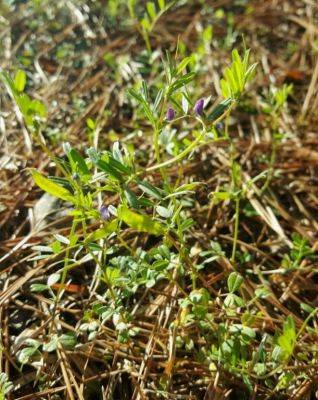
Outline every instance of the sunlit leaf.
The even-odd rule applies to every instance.
[[[160,235],[164,233],[164,229],[161,224],[151,219],[149,216],[137,213],[132,211],[125,206],[121,206],[118,210],[118,218],[124,222],[129,226],[134,229],[141,232],[146,232],[150,234],[156,235]]]
[[[19,92],[23,92],[23,91],[25,87],[26,81],[26,75],[24,71],[22,70],[18,70],[14,78],[14,83],[15,89]]]
[[[227,281],[228,287],[230,293],[233,293],[238,290],[243,282],[243,278],[240,274],[236,272],[232,272],[229,276]]]
[[[55,183],[49,179],[40,174],[39,172],[33,169],[31,172],[33,178],[35,183],[43,190],[51,195],[67,201],[72,201],[73,199],[72,195],[71,194],[68,190],[61,186]]]

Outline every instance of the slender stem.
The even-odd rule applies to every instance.
[[[241,194],[237,191],[241,188],[241,177],[238,177],[238,172],[240,175],[240,171],[237,171],[235,163],[235,146],[233,141],[229,137],[227,129],[228,123],[228,117],[226,123],[226,134],[230,141],[230,157],[231,179],[231,189],[235,194],[235,207],[234,224],[233,243],[231,259],[230,260],[234,268],[236,253],[238,237],[239,224],[240,208],[240,198]]]
[[[156,161],[159,166],[161,163],[160,147],[159,140],[160,133],[162,129],[167,101],[167,92],[164,96],[163,101],[161,107],[159,118],[154,128],[154,145]],[[160,172],[163,179],[163,182],[169,186],[168,178],[166,170],[164,168],[160,168]]]
[[[268,187],[273,177],[274,169],[274,165],[276,160],[277,148],[277,142],[275,138],[273,142],[271,156],[269,164],[268,174],[265,182],[261,190],[261,193],[263,193]]]
[[[69,257],[70,251],[72,246],[68,246],[65,253],[64,260],[64,265],[62,270],[62,274],[59,287],[55,298],[52,313],[52,318],[49,330],[50,334],[52,333],[55,326],[55,321],[57,314],[57,310],[58,304],[62,294],[63,289],[66,279],[69,267]],[[73,218],[70,234],[69,237],[71,238],[74,234],[76,229],[77,223]]]
[[[62,274],[60,282],[60,284],[56,297],[56,306],[60,299],[61,293],[67,277],[69,261],[69,256],[71,248],[71,246],[69,246],[66,251],[64,261],[64,265],[62,270]],[[77,222],[74,217],[72,223],[71,230],[69,236],[71,239],[74,235],[76,230],[77,224]]]
[[[152,52],[150,41],[148,32],[146,32],[143,28],[142,30],[142,35],[144,39],[147,49],[147,50],[151,55],[151,50]]]
[[[235,201],[235,215],[234,228],[233,243],[231,261],[233,265],[235,262],[235,258],[237,246],[238,236],[239,221],[240,209],[240,198],[238,195]]]
[[[194,142],[193,142],[184,150],[181,153],[174,157],[166,161],[156,165],[147,168],[145,172],[148,172],[166,167],[176,162],[181,160],[193,150],[199,143],[205,134],[203,133],[197,137]]]
[[[158,164],[160,164],[161,160],[160,155],[159,136],[160,130],[156,127],[155,126],[154,133],[154,145],[155,157]]]
[[[307,317],[303,323],[300,329],[297,334],[296,339],[300,338],[299,337],[305,329],[310,319],[315,316],[318,312],[318,308],[315,308]]]
[[[265,183],[261,189],[261,194],[268,188],[270,184],[273,177],[274,171],[274,167],[276,159],[277,152],[278,142],[277,138],[273,137],[271,153],[269,164],[268,173]],[[279,115],[277,110],[274,110],[272,117],[272,127],[274,132],[278,131],[279,123]]]

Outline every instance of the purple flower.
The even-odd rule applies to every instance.
[[[175,117],[175,112],[173,108],[169,107],[166,114],[166,120],[168,121],[172,121]]]
[[[204,99],[202,98],[203,99],[199,99],[195,104],[194,108],[194,112],[199,116],[201,116],[203,114],[204,104]]]
[[[108,221],[110,217],[110,213],[108,207],[109,206],[103,205],[100,208],[100,213],[101,217],[104,221]]]
[[[220,131],[222,131],[224,127],[223,123],[221,122],[217,122],[219,123],[216,123],[215,127]]]

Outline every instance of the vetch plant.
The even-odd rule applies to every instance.
[[[308,241],[295,232],[292,236],[293,247],[289,254],[285,254],[282,261],[282,265],[287,271],[297,269],[301,267],[302,261],[309,257],[313,255],[313,251],[309,245]]]
[[[136,13],[137,4],[136,0],[129,0],[127,3],[131,19],[137,22],[138,29],[145,42],[148,52],[152,52],[151,51],[150,35],[160,17],[175,3],[173,2],[166,3],[166,0],[151,1],[147,1],[145,9],[142,18],[138,17],[138,9]]]
[[[0,399],[42,398],[49,394],[56,399],[141,398],[173,399],[188,395],[195,398],[282,399],[316,398],[318,357],[317,340],[318,312],[317,303],[315,160],[315,108],[318,99],[314,89],[317,71],[310,49],[315,43],[314,33],[304,36],[306,46],[302,47],[300,17],[314,15],[315,3],[286,0],[279,11],[269,3],[243,0],[213,2],[195,1],[129,0],[48,2],[10,0],[1,9],[3,55],[1,75],[0,150],[0,241],[0,290],[1,340]],[[269,32],[267,18],[273,16],[277,22]],[[245,48],[244,41],[252,43],[256,53]]]
[[[241,57],[236,49],[232,51],[232,64],[224,70],[223,77],[221,80],[222,95],[226,98],[219,106],[221,108],[220,112],[227,112],[223,110],[231,110],[234,105],[240,98],[244,90],[246,85],[252,78],[255,72],[258,63],[249,64],[250,51],[246,49],[243,57]],[[235,263],[238,234],[239,225],[240,203],[243,192],[241,172],[241,167],[235,160],[236,153],[234,141],[231,138],[228,133],[228,120],[229,112],[226,113],[227,117],[225,120],[226,123],[224,131],[225,137],[230,141],[230,157],[231,185],[231,190],[214,193],[215,198],[218,200],[233,200],[235,205],[233,236],[233,243],[231,261],[233,265]],[[211,113],[215,118],[215,113]]]
[[[185,103],[192,104],[186,89],[196,75],[192,72],[186,72],[192,57],[185,58],[177,65],[168,53],[165,65],[166,82],[152,101],[147,83],[143,81],[139,92],[132,89],[128,93],[141,107],[153,130],[153,144],[156,163],[145,169],[146,173],[159,169],[163,179],[163,185],[159,188],[143,178],[144,170],[139,168],[126,148],[116,143],[111,151],[100,152],[93,148],[87,149],[87,159],[68,144],[63,145],[67,161],[56,160],[63,176],[58,178],[48,178],[33,169],[32,175],[36,183],[40,188],[70,204],[74,208],[70,213],[73,217],[72,229],[66,244],[64,266],[57,272],[58,280],[53,284],[59,284],[59,291],[55,298],[57,302],[62,293],[67,277],[67,272],[80,262],[80,257],[89,260],[94,260],[104,271],[101,261],[107,257],[98,245],[100,239],[108,240],[116,238],[121,248],[130,250],[121,234],[121,227],[125,225],[136,231],[159,237],[167,248],[176,247],[178,254],[172,267],[172,271],[166,266],[168,275],[161,270],[143,282],[149,287],[148,280],[155,282],[158,277],[169,279],[176,274],[187,274],[191,277],[194,294],[196,289],[197,271],[188,257],[189,251],[185,238],[185,232],[193,226],[194,221],[188,217],[182,201],[183,194],[190,193],[195,184],[173,186],[168,175],[167,168],[179,163],[211,139],[208,133],[214,130],[214,126],[227,118],[232,109],[241,96],[246,84],[251,78],[257,64],[248,65],[249,51],[241,58],[237,51],[233,51],[231,66],[225,70],[221,85],[223,94],[226,98],[204,115],[204,98],[197,100],[193,108],[193,114],[189,114]],[[192,131],[195,138],[174,157],[166,159],[161,145],[160,138],[167,124],[173,120],[179,123],[193,122],[199,127]],[[234,160],[234,145],[225,128],[225,137],[230,143],[232,182],[232,191],[227,194],[228,198],[234,199],[236,206],[232,259],[234,263],[236,245],[238,237],[239,211],[239,202],[242,190],[241,185],[239,166]],[[122,297],[114,290],[114,283],[121,280],[123,266],[115,270],[108,266],[102,280],[107,284],[109,297],[114,304]],[[119,204],[115,207],[104,204],[98,210],[96,206],[97,198],[104,193],[116,193],[119,197]],[[89,222],[100,218],[103,225],[93,232],[89,230]],[[174,105],[181,116],[176,119],[176,113],[169,103]],[[82,230],[82,237],[75,234],[78,225]],[[230,287],[230,291],[235,303],[235,288]],[[215,193],[216,197],[222,198],[222,193]],[[149,215],[149,210],[153,210],[153,216]],[[123,321],[130,317],[122,316]],[[233,302],[227,299],[226,303]],[[97,255],[101,252],[101,258]]]
[[[10,382],[7,376],[4,372],[1,372],[0,375],[0,400],[4,400],[6,399],[8,394],[12,391],[13,387],[13,386],[12,382]]]
[[[287,135],[280,131],[279,122],[282,116],[287,104],[288,97],[292,93],[293,89],[293,84],[285,84],[280,88],[271,88],[269,96],[268,104],[264,105],[264,110],[269,116],[271,123],[273,132],[273,136],[271,152],[268,171],[267,177],[262,189],[263,192],[268,188],[273,177],[274,173],[274,167],[279,146]]]
[[[231,65],[225,69],[221,82],[222,98],[210,107],[210,97],[200,97],[193,86],[196,76],[191,67],[193,60],[191,56],[178,62],[167,53],[163,67],[165,79],[152,86],[143,81],[128,91],[130,105],[143,113],[144,132],[151,136],[151,144],[146,146],[146,157],[141,162],[128,139],[119,140],[104,151],[94,147],[77,150],[66,142],[63,146],[63,157],[51,157],[58,170],[57,176],[50,176],[31,168],[30,172],[37,186],[61,201],[72,220],[69,236],[57,235],[51,244],[33,248],[39,251],[39,258],[50,263],[50,273],[40,282],[32,285],[31,290],[35,293],[41,292],[49,298],[51,322],[49,336],[26,340],[18,350],[17,357],[21,364],[37,364],[44,353],[58,352],[60,348],[70,352],[80,346],[81,339],[95,340],[106,325],[113,328],[119,342],[133,346],[135,338],[144,333],[134,318],[136,297],[161,295],[161,285],[167,284],[174,288],[175,298],[168,300],[180,311],[167,328],[176,337],[176,347],[192,350],[194,339],[181,334],[183,329],[192,331],[210,344],[197,353],[212,370],[219,366],[243,380],[252,392],[252,379],[264,379],[280,370],[295,354],[297,332],[294,320],[288,316],[281,331],[273,338],[267,337],[255,348],[265,316],[255,312],[255,305],[273,299],[273,294],[263,282],[251,291],[245,280],[244,268],[251,260],[250,248],[238,252],[241,203],[248,193],[249,185],[262,177],[263,172],[246,183],[237,156],[236,141],[229,129],[229,118],[234,107],[238,104],[257,67],[249,61],[250,54],[247,49],[242,56],[234,49]],[[232,248],[228,249],[210,237],[207,243],[203,240],[204,250],[193,248],[191,233],[198,223],[193,217],[194,193],[204,183],[180,179],[189,160],[195,160],[202,147],[222,141],[230,184],[212,193],[214,203],[226,201],[234,206]],[[61,317],[61,308],[71,290],[73,272],[84,266],[88,268],[96,266],[96,298],[93,305],[87,310],[78,331],[74,334],[56,326],[54,321]],[[311,255],[311,250],[306,240],[294,234],[292,250],[282,263],[288,272],[300,268],[303,260]],[[19,73],[14,81],[6,79],[15,101],[19,104],[25,85],[23,73]],[[44,146],[37,123],[38,115],[26,110],[26,123]],[[201,274],[212,267],[211,279],[218,279],[220,291],[210,290],[210,283]],[[86,122],[90,132],[90,142],[94,144],[94,136],[98,130],[98,122],[88,118]],[[214,266],[223,263],[227,266],[227,273],[214,274]],[[278,112],[285,97],[282,93],[276,99]],[[169,138],[175,140],[173,151],[168,152]],[[83,290],[92,290],[89,281]]]

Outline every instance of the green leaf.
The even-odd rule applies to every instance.
[[[273,350],[272,355],[272,359],[277,362],[278,361],[282,361],[282,360],[284,357],[283,349],[280,346],[276,345]]]
[[[295,323],[293,317],[290,315],[289,315],[284,323],[284,333],[288,332],[288,333],[292,332],[292,335],[295,336]]]
[[[101,170],[105,172],[114,178],[119,181],[122,181],[122,177],[118,170],[116,169],[107,162],[103,160],[99,159],[97,160],[92,160],[96,166],[98,166]]]
[[[55,241],[51,244],[51,248],[54,253],[57,254],[61,252],[62,251],[62,247],[61,243],[57,240]]]
[[[44,284],[32,284],[30,287],[31,292],[40,292],[44,291],[48,289],[48,286]]]
[[[71,149],[68,155],[70,159],[78,168],[84,175],[88,175],[89,173],[89,171],[86,162],[82,156],[74,149]]]
[[[141,95],[135,90],[131,88],[131,89],[128,90],[128,94],[140,103],[144,102],[143,101],[143,99]]]
[[[40,188],[51,195],[66,201],[73,201],[73,198],[70,192],[66,189],[48,179],[42,175],[37,171],[33,169],[32,171],[31,169],[31,174],[34,181]]]
[[[6,394],[13,390],[14,387],[11,381],[9,381],[7,376],[6,373],[2,372],[0,374],[0,400],[6,400]]]
[[[35,114],[42,118],[44,118],[46,115],[46,108],[44,104],[40,101],[36,99],[35,99],[30,102],[30,110],[32,110],[33,114]]]
[[[153,21],[156,19],[156,15],[157,15],[154,3],[150,2],[147,2],[146,5],[147,11],[150,17]]]
[[[68,246],[70,243],[69,239],[66,237],[62,235],[57,233],[57,234],[54,235],[55,239],[59,242],[64,244]]]
[[[311,306],[305,303],[301,303],[300,306],[302,310],[309,314],[314,311],[314,308]]]
[[[134,208],[138,208],[139,207],[139,203],[137,197],[133,191],[128,187],[125,187],[124,192],[127,200],[130,206]]]
[[[213,30],[212,25],[210,25],[206,27],[203,32],[202,35],[203,42],[208,43],[206,44],[210,45],[213,35]]]
[[[186,85],[193,80],[196,74],[193,72],[191,72],[184,75],[183,75],[174,82],[169,88],[169,96],[179,88]]]
[[[224,114],[229,108],[233,101],[231,97],[229,97],[218,104],[212,111],[207,118],[210,121],[214,121],[216,120]]]
[[[232,272],[229,276],[227,282],[228,288],[230,293],[233,293],[238,290],[243,282],[243,278],[240,274],[236,272]]]
[[[213,197],[218,201],[222,201],[229,200],[231,197],[231,193],[224,191],[220,192],[215,192],[213,193]]]
[[[147,102],[140,93],[136,92],[137,91],[133,89],[129,89],[128,91],[129,95],[136,99],[140,105],[142,105],[144,113],[145,113],[149,121],[154,125],[155,123],[155,119],[152,111],[148,103]]]
[[[121,275],[120,270],[119,268],[107,267],[104,274],[105,282],[109,285],[113,286],[116,284],[118,277],[119,279]]]
[[[248,67],[249,57],[250,53],[250,49],[249,49],[245,51],[243,60],[242,62],[243,66],[243,70],[246,71],[247,71]]]
[[[166,218],[170,218],[172,215],[172,210],[162,206],[157,206],[156,209],[156,211],[161,217]]]
[[[86,124],[89,129],[94,130],[96,126],[95,121],[93,119],[89,118],[86,120]]]
[[[18,70],[14,78],[14,83],[15,89],[19,92],[23,92],[25,87],[26,81],[26,75],[24,71],[22,70]]]
[[[77,343],[77,341],[75,333],[71,332],[68,333],[64,334],[62,334],[58,339],[59,341],[63,347],[69,349],[73,349]]]
[[[149,216],[136,213],[124,206],[120,206],[118,210],[118,218],[124,222],[129,226],[134,229],[141,232],[146,232],[150,234],[156,235],[160,235],[164,234],[164,229],[161,224],[157,222],[152,220]]]
[[[50,287],[57,283],[60,279],[60,274],[56,273],[51,274],[48,278],[47,282],[47,286]]]
[[[116,231],[117,229],[118,222],[117,219],[114,220],[106,224],[104,224],[103,228],[98,229],[93,232],[86,237],[85,242],[86,243],[93,241],[97,241],[101,239],[105,238],[110,234]]]
[[[163,97],[164,91],[163,89],[160,89],[157,93],[155,101],[153,107],[153,112],[156,112]]]
[[[161,11],[162,10],[165,8],[165,0],[158,0],[158,4]]]
[[[266,364],[264,363],[256,363],[254,366],[253,370],[256,374],[260,376],[265,374],[266,372]]]
[[[58,339],[56,335],[54,335],[52,339],[48,342],[44,344],[43,345],[43,351],[48,352],[52,352],[56,350],[58,346]]]
[[[195,223],[195,222],[192,218],[188,218],[182,222],[180,226],[181,231],[184,231],[192,227]]]
[[[194,303],[195,304],[199,304],[203,306],[208,306],[210,299],[211,299],[210,294],[207,289],[203,288],[199,289],[197,289],[192,291],[189,296],[190,301]]]
[[[223,97],[227,98],[232,96],[230,85],[226,80],[222,79],[221,79],[220,84],[221,86],[221,90]]]
[[[232,64],[224,70],[223,77],[221,80],[221,89],[223,97],[232,97],[238,99],[244,90],[246,84],[252,77],[255,70],[257,64],[248,65],[249,61],[249,50],[245,51],[243,61],[236,49],[232,50]]]
[[[240,67],[241,70],[243,66],[242,65],[242,61],[237,49],[233,49],[232,54],[232,58],[233,62],[236,62]]]
[[[263,286],[264,287],[260,287],[255,290],[255,296],[258,298],[264,299],[268,297],[271,293],[271,292],[267,287]]]
[[[134,19],[135,17],[135,11],[134,11],[136,0],[128,0],[127,4],[131,18]]]
[[[254,339],[256,336],[255,330],[252,328],[247,326],[243,326],[242,324],[241,329],[241,333],[244,337],[245,335],[245,339]]]
[[[283,333],[278,337],[277,342],[282,351],[281,357],[285,360],[289,359],[293,352],[296,341],[296,331],[295,324],[294,320],[292,316],[288,316],[285,321],[284,324],[283,329]]]
[[[142,86],[141,90],[143,99],[148,102],[149,94],[147,84],[145,80],[142,80]]]
[[[244,74],[242,70],[242,65],[237,62],[233,62],[232,72],[235,80],[237,84],[238,90],[239,92],[243,91],[245,82],[244,79]]]
[[[146,32],[150,32],[151,28],[151,23],[148,17],[149,16],[145,14],[144,18],[140,21],[140,23]]]
[[[231,95],[239,93],[239,89],[238,82],[235,81],[234,75],[231,69],[230,68],[226,68],[224,72],[224,75],[226,79],[230,86],[231,91]]]
[[[256,69],[256,68],[258,65],[258,63],[255,63],[251,65],[248,69],[245,75],[246,76],[245,78],[247,82],[251,80],[253,77],[255,73]]]
[[[28,363],[28,362],[32,356],[36,355],[34,354],[40,355],[40,352],[38,351],[38,347],[27,347],[18,352],[17,357],[18,361],[22,364],[24,364]]]
[[[192,60],[194,58],[191,56],[184,58],[179,64],[177,67],[176,71],[177,75],[181,73]]]
[[[159,191],[156,187],[145,181],[138,180],[137,182],[139,187],[146,193],[151,196],[157,199],[157,200],[161,200],[162,198],[162,197]]]
[[[127,166],[125,165],[117,159],[113,157],[113,156],[109,154],[108,157],[108,162],[111,167],[115,168],[119,171],[126,174],[130,174],[131,173],[131,169]]]
[[[230,294],[227,295],[224,300],[224,306],[230,308],[234,306],[235,304],[235,300],[234,295],[230,293]]]

